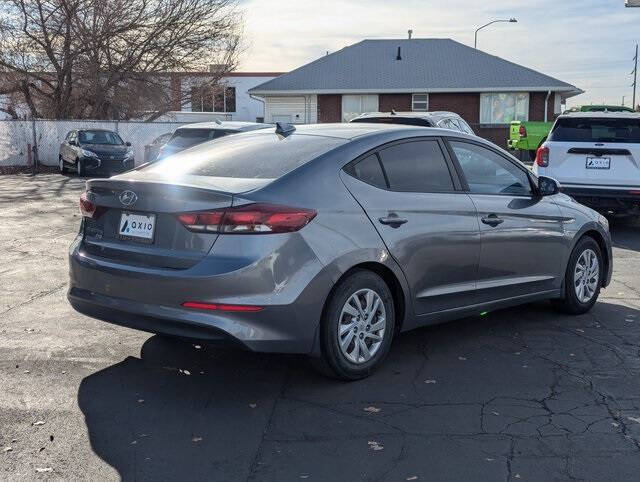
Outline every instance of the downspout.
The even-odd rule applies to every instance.
[[[265,119],[266,113],[266,103],[264,99],[262,98],[256,97],[252,94],[249,94],[249,97],[254,100],[261,102],[263,105],[263,122],[266,122],[266,117]]]
[[[545,103],[544,120],[545,124],[548,120],[548,101],[551,95],[551,90],[549,90],[545,99]]]

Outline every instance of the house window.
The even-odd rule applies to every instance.
[[[379,108],[378,99],[378,95],[342,95],[342,122],[348,122],[359,115],[364,113],[373,112],[378,112]]]
[[[412,94],[412,111],[428,111],[428,94]]]
[[[529,102],[529,93],[483,93],[480,97],[480,124],[508,124],[512,121],[517,120],[524,121],[528,120]]]
[[[236,91],[235,87],[228,87],[224,88],[207,86],[208,87],[191,87],[191,112],[212,112],[229,113],[236,112]]]

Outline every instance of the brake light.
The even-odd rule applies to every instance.
[[[97,208],[96,204],[89,200],[88,196],[86,191],[81,194],[80,198],[79,203],[81,214],[85,217],[93,218]]]
[[[519,136],[523,138],[526,137],[527,137],[527,133],[526,128],[524,125],[520,125],[519,130]]]
[[[197,309],[215,311],[242,312],[257,312],[263,309],[261,306],[249,305],[221,304],[217,303],[189,302],[182,303],[182,307]]]
[[[547,167],[549,163],[549,148],[545,145],[543,145],[538,148],[536,155],[536,162],[538,166],[543,167]]]
[[[179,221],[189,230],[199,232],[213,232],[231,234],[263,234],[292,232],[297,231],[310,222],[317,214],[315,210],[259,203],[236,207],[200,212],[182,213],[177,216]]]

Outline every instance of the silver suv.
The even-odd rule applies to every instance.
[[[421,112],[397,112],[393,111],[388,113],[378,112],[363,114],[351,120],[352,123],[374,123],[397,124],[413,126],[436,127],[448,129],[467,134],[476,135],[471,127],[456,113],[445,111]]]
[[[554,178],[561,183],[563,192],[573,197],[579,202],[604,213],[615,214],[640,214],[640,114],[623,112],[591,112],[587,113],[573,113],[558,117],[552,128],[547,140],[538,150],[533,170],[537,174]]]

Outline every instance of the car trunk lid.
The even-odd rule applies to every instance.
[[[106,180],[92,180],[87,183],[87,197],[98,207],[95,217],[85,217],[83,225],[84,237],[83,244],[88,254],[120,263],[159,268],[186,269],[193,266],[209,252],[218,235],[214,233],[200,233],[189,231],[176,217],[181,213],[217,209],[232,206],[234,194],[265,184],[266,180],[245,180],[230,178],[219,178],[193,179],[198,176],[185,177],[181,182],[170,181],[151,175],[146,175],[144,181],[134,172],[119,179],[120,176]],[[148,239],[137,236],[129,236],[122,234],[123,225],[132,219],[142,219],[153,225]]]

